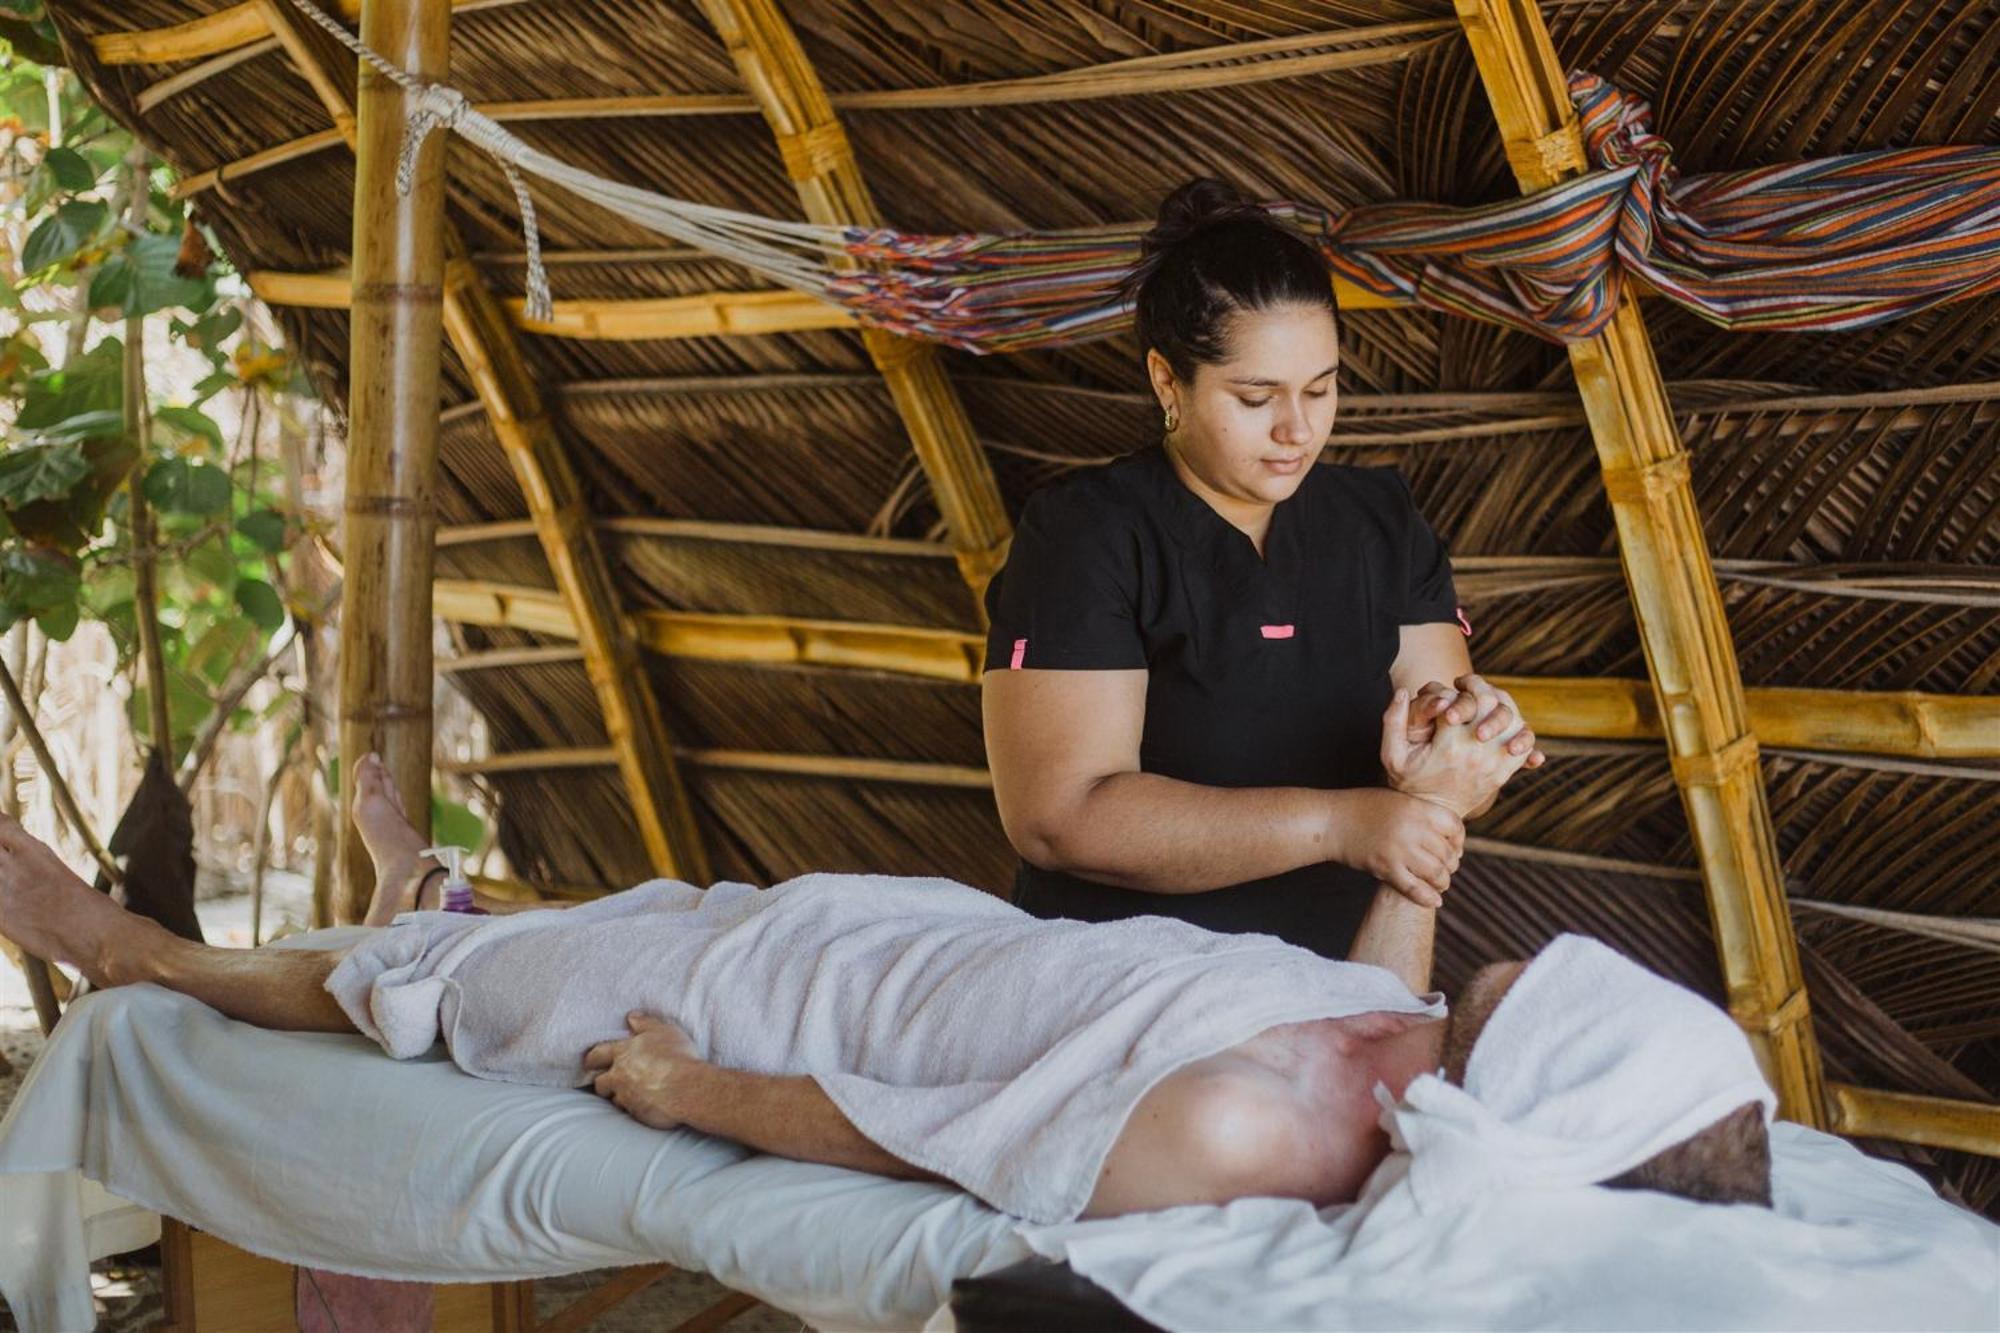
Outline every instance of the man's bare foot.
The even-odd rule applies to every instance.
[[[15,820],[0,813],[0,932],[28,953],[47,960],[67,963],[79,968],[91,984],[105,988],[143,979],[144,967],[176,938],[155,923],[126,911],[75,875],[50,848],[33,837]]]
[[[386,927],[400,913],[411,909],[419,875],[428,871],[434,863],[421,854],[428,843],[409,821],[398,790],[380,757],[372,752],[357,762],[354,771],[355,786],[351,817],[375,868],[375,891],[363,924]]]

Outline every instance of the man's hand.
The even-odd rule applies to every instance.
[[[1336,833],[1341,851],[1335,859],[1370,872],[1375,878],[1421,906],[1437,909],[1463,854],[1464,822],[1440,803],[1395,791],[1365,788],[1342,791],[1341,824]]]
[[[1535,746],[1535,736],[1511,695],[1473,672],[1458,677],[1450,687],[1436,681],[1428,682],[1418,691],[1407,730],[1412,746],[1430,741],[1438,720],[1453,726],[1476,722],[1474,736],[1478,741],[1504,740],[1509,754],[1526,757],[1523,767],[1538,768],[1547,756]]]
[[[599,1043],[584,1055],[585,1070],[602,1070],[591,1085],[598,1095],[605,1096],[637,1120],[658,1130],[679,1127],[687,1118],[680,1095],[687,1090],[689,1072],[703,1063],[690,1034],[671,1021],[636,1011],[627,1018],[633,1037]]]
[[[1484,807],[1501,785],[1525,764],[1528,756],[1514,753],[1510,745],[1494,740],[1481,742],[1473,725],[1451,723],[1451,707],[1441,714],[1429,742],[1414,746],[1408,740],[1412,702],[1410,692],[1399,688],[1383,718],[1381,760],[1391,789],[1437,803],[1461,819]]]

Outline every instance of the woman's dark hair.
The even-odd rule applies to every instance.
[[[1230,315],[1291,304],[1325,307],[1339,321],[1327,262],[1313,246],[1226,183],[1201,177],[1178,188],[1162,202],[1155,225],[1141,240],[1141,261],[1128,281],[1135,298],[1135,319],[1140,349],[1158,349],[1179,379],[1191,379],[1197,366],[1227,360],[1226,328]]]

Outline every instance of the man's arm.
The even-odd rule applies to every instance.
[[[584,1059],[585,1068],[600,1070],[593,1089],[645,1124],[664,1130],[684,1126],[735,1141],[765,1153],[903,1179],[934,1180],[941,1178],[903,1161],[864,1137],[812,1077],[766,1075],[718,1067],[702,1059],[688,1035],[674,1023],[637,1012],[627,1018],[635,1036],[594,1046]]]
[[[1380,966],[1394,973],[1416,995],[1430,991],[1436,916],[1435,910],[1423,907],[1387,887],[1378,884],[1370,906],[1348,955],[1349,961]]]

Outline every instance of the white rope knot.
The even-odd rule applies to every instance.
[[[427,82],[412,89],[406,116],[406,126],[397,164],[396,187],[399,196],[407,195],[413,186],[417,160],[425,141],[435,130],[456,130],[471,108],[463,94],[451,87]]]

